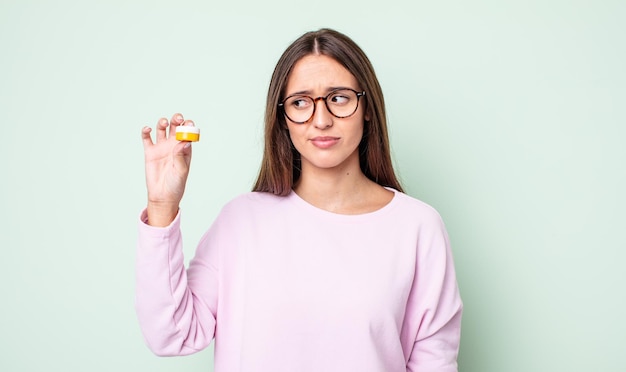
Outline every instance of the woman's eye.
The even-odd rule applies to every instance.
[[[348,103],[350,101],[350,97],[343,94],[335,94],[330,97],[330,102],[334,104],[340,105]]]
[[[306,98],[294,98],[291,102],[290,106],[291,106],[297,109],[301,109],[306,108],[309,106],[310,106],[310,100]]]

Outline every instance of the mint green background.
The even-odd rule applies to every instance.
[[[309,2],[245,1],[213,4],[207,1],[156,2],[152,1],[1,1],[0,6],[0,216],[0,371],[212,371],[212,349],[184,358],[157,358],[144,346],[133,309],[135,224],[145,199],[140,128],[180,110],[202,128],[202,141],[194,146],[194,164],[183,206],[187,258],[192,254],[196,242],[226,201],[251,187],[261,155],[264,97],[273,67],[284,48],[304,31],[329,26],[349,34],[368,53],[378,73],[388,104],[394,160],[409,193],[435,206],[447,221],[465,307],[460,365],[464,372],[543,371],[625,371],[626,329],[625,211],[626,169],[626,4],[622,1],[315,1]]]

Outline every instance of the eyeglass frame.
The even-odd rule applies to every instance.
[[[325,96],[320,96],[316,98],[307,95],[301,94],[293,94],[287,97],[278,104],[278,107],[281,107],[284,115],[288,119],[296,124],[304,124],[309,122],[314,117],[317,106],[317,102],[321,99],[324,103],[328,112],[335,117],[341,119],[350,117],[355,114],[358,109],[359,105],[360,98],[366,95],[366,92],[364,91],[359,92],[351,88],[338,88],[331,91]],[[356,106],[353,112],[348,115],[344,116],[339,116],[333,113],[331,109],[329,108],[327,100],[331,95],[342,90],[348,90],[353,92],[356,94],[357,102]],[[287,114],[285,108],[284,103],[289,99],[296,96],[298,96],[311,99],[313,102],[313,110],[310,117],[306,120],[301,122],[292,120]]]

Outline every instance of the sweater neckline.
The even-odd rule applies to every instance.
[[[324,218],[347,222],[359,222],[376,218],[385,215],[397,205],[401,193],[393,188],[385,187],[388,190],[394,193],[393,198],[384,206],[376,210],[370,212],[358,214],[342,214],[328,211],[313,205],[303,199],[293,190],[287,195],[287,199],[294,204],[300,209],[307,213],[315,215],[319,217]]]

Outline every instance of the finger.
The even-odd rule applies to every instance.
[[[192,153],[192,143],[190,142],[186,142],[183,148],[182,154],[183,156],[182,157],[187,167],[187,170],[189,170],[191,161]]]
[[[174,160],[181,169],[188,169],[190,164],[191,159],[192,147],[190,142],[179,142],[174,149]]]
[[[180,125],[189,126],[195,126],[195,123],[191,120],[186,120]]]
[[[168,126],[168,122],[166,118],[162,118],[158,120],[157,126],[156,139],[157,143],[163,140],[166,140],[167,136],[166,134],[166,130]]]
[[[184,118],[182,114],[178,113],[177,113],[172,116],[172,117],[170,121],[171,126],[170,124],[169,135],[171,136],[175,136],[176,127],[180,125],[184,122]]]
[[[175,156],[187,157],[191,155],[191,143],[186,141],[182,141],[178,143],[177,143],[173,151]]]
[[[153,145],[153,142],[151,137],[151,133],[152,129],[148,126],[146,126],[142,128],[142,133],[141,133],[144,149],[149,147]]]

